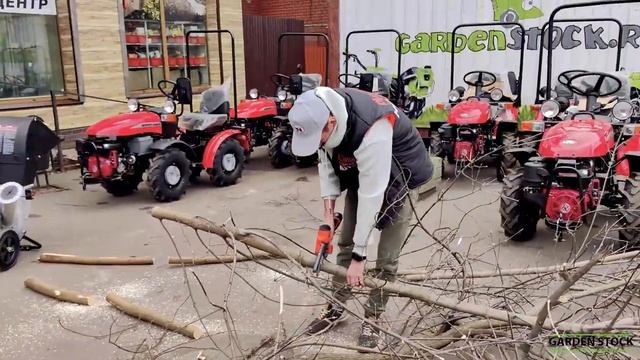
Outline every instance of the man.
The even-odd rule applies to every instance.
[[[433,172],[433,166],[419,134],[408,118],[387,99],[379,95],[351,88],[337,89],[319,87],[301,94],[288,115],[293,128],[292,151],[296,156],[309,156],[318,151],[321,194],[324,202],[324,220],[332,226],[336,198],[346,189],[343,229],[338,244],[337,264],[348,269],[346,278],[334,277],[334,297],[344,304],[351,296],[350,287],[364,286],[363,278],[368,246],[373,228],[381,230],[375,270],[377,278],[395,281],[398,264],[398,257],[403,246],[412,212],[412,203],[416,201],[419,186],[429,181]],[[346,317],[345,310],[339,303],[328,304],[321,315],[310,324],[307,330],[307,334],[320,334],[330,329]],[[365,317],[375,323],[384,311],[389,295],[379,290],[372,290],[365,308]],[[372,348],[378,345],[379,331],[365,321],[358,342],[360,346]]]

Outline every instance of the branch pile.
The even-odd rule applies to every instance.
[[[408,314],[402,322],[377,327],[386,334],[387,341],[377,349],[369,350],[374,358],[432,358],[447,354],[471,354],[471,358],[492,358],[489,348],[508,358],[544,357],[550,356],[543,340],[551,334],[611,331],[635,331],[640,328],[637,305],[628,299],[632,296],[640,275],[636,274],[638,251],[608,256],[601,252],[588,260],[541,268],[508,269],[473,273],[459,256],[453,256],[460,265],[457,271],[438,269],[402,272],[397,282],[387,282],[371,277],[364,278],[368,289],[381,289],[407,300],[401,314]],[[303,250],[279,244],[262,233],[217,224],[202,218],[157,207],[152,210],[152,216],[162,221],[172,221],[196,230],[217,235],[234,249],[234,256],[240,261],[252,258],[254,248],[260,255],[253,260],[267,266],[261,259],[267,254],[274,258],[288,260],[290,267],[285,275],[315,288],[324,298],[336,300],[309,271],[314,262],[314,256]],[[297,335],[284,339],[268,339],[247,355],[265,358],[286,351],[337,346]],[[328,275],[346,276],[346,269],[325,261],[321,270]],[[237,247],[237,243],[242,243],[251,251],[245,255]],[[499,278],[503,286],[495,286],[495,281],[482,282]],[[332,359],[331,355],[323,354],[325,359]],[[192,261],[175,261],[186,264]]]

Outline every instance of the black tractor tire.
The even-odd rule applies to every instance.
[[[522,202],[523,194],[522,184],[524,173],[522,169],[510,174],[505,177],[500,203],[501,225],[506,236],[511,240],[521,242],[533,239],[539,218],[539,209],[533,204],[525,204]]]
[[[432,156],[442,157],[443,151],[442,142],[441,137],[437,130],[431,133],[431,137],[429,146],[430,152]]]
[[[270,139],[269,144],[268,156],[269,156],[272,167],[278,169],[285,168],[291,166],[296,160],[292,153],[283,149],[287,147],[287,142],[289,145],[289,150],[290,148],[291,140],[290,136],[283,132],[279,131]]]
[[[0,271],[4,271],[8,270],[13,267],[16,263],[20,252],[20,239],[17,233],[11,230],[8,230],[1,234],[0,235]]]
[[[174,148],[169,148],[157,154],[151,161],[148,173],[147,183],[155,199],[161,202],[169,202],[179,200],[186,191],[191,175],[191,163],[184,152]],[[167,169],[171,166],[175,166],[179,172],[179,179],[177,183],[172,184],[167,181],[166,175]]]
[[[125,175],[120,179],[107,180],[101,183],[101,185],[107,192],[115,197],[119,197],[131,195],[133,193],[138,190],[138,186],[142,180],[142,174],[136,174],[134,175]]]
[[[640,173],[633,173],[625,182],[624,192],[622,194],[624,198],[623,207],[621,210],[621,220],[619,223],[620,228],[619,233],[619,241],[614,244],[614,250],[628,251],[637,248],[640,243]]]
[[[219,147],[214,157],[213,168],[209,170],[210,180],[216,186],[227,186],[235,184],[240,177],[241,177],[245,162],[245,156],[244,149],[236,139],[232,138],[228,138]],[[225,169],[225,165],[223,161],[226,156],[233,156],[235,161],[233,169]]]
[[[192,167],[191,174],[189,178],[190,183],[195,184],[199,183],[201,173],[203,169],[199,166]]]
[[[499,163],[496,169],[497,171],[497,180],[502,182],[507,175],[516,171],[521,167],[517,159],[513,153],[505,152],[509,149],[515,145],[517,141],[516,134],[512,132],[506,132],[502,134],[501,150],[499,154]]]
[[[295,162],[296,166],[300,168],[304,168],[311,167],[317,165],[318,160],[318,156],[317,153],[312,155],[304,157],[295,157]]]

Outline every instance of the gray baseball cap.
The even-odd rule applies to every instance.
[[[315,94],[315,90],[309,90],[298,97],[288,115],[289,120],[293,129],[292,148],[293,154],[297,156],[309,156],[317,152],[320,147],[321,135],[330,115],[330,111],[322,99]]]

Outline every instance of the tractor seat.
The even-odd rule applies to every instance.
[[[185,113],[180,118],[180,127],[192,131],[205,131],[219,127],[225,124],[229,120],[228,115],[230,106],[228,100],[226,99],[227,95],[223,88],[212,88],[203,92],[200,107],[200,112],[194,113]]]
[[[180,118],[180,127],[186,130],[191,131],[206,131],[214,129],[219,127],[225,124],[228,120],[228,114],[215,114],[193,113],[184,113]]]

